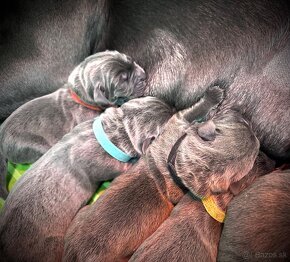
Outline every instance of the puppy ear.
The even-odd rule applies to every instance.
[[[93,99],[94,101],[97,105],[105,107],[111,105],[110,101],[109,101],[106,96],[109,94],[106,94],[107,91],[104,86],[103,86],[99,83],[98,83],[92,87],[93,89]]]
[[[247,165],[241,164],[234,165],[236,164],[234,164],[226,167],[222,174],[213,174],[209,179],[209,185],[210,189],[213,194],[224,193],[228,192],[230,190],[230,186],[234,183],[241,180],[246,175],[247,175],[251,169],[253,165],[253,163],[248,163]]]
[[[144,140],[142,146],[142,154],[145,154],[148,148],[152,142],[155,138],[155,136],[151,136],[153,137],[149,137]]]
[[[258,177],[255,175],[248,175],[246,176],[240,180],[235,182],[230,185],[229,189],[231,193],[235,196],[237,195],[248,186],[254,182],[254,180]]]
[[[226,193],[228,191],[231,184],[231,183],[230,179],[226,179],[228,178],[223,176],[219,177],[217,176],[219,175],[213,175],[210,180],[209,186],[212,193],[213,194]]]
[[[224,90],[218,86],[214,86],[209,88],[208,88],[204,94],[204,95],[198,102],[188,109],[182,111],[181,114],[185,120],[191,123],[194,121],[200,122],[201,121],[205,121],[210,112],[216,109],[221,102],[223,101],[224,97]]]
[[[233,195],[237,195],[243,190],[253,183],[257,177],[265,175],[268,173],[272,172],[275,168],[275,161],[269,158],[266,154],[261,151],[259,151],[259,153],[256,159],[253,167],[248,174],[238,181],[235,182],[230,185],[230,190]]]
[[[149,131],[139,148],[141,148],[141,153],[144,154],[145,154],[148,148],[153,141],[159,136],[161,131],[159,127],[156,127],[158,128],[153,131]]]
[[[200,137],[205,141],[213,141],[215,138],[217,133],[216,132],[216,126],[212,120],[209,120],[199,126],[197,132]]]
[[[252,182],[254,178],[250,177],[252,176],[250,172],[253,167],[254,162],[253,160],[252,164],[250,160],[237,165],[234,165],[227,167],[223,174],[220,174],[212,175],[209,180],[209,185],[210,189],[213,194],[222,193],[229,192],[227,191],[232,191],[233,193],[234,194],[240,191],[244,188],[244,185],[248,185]]]

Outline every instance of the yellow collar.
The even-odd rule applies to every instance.
[[[215,203],[214,198],[212,195],[201,199],[203,205],[210,216],[216,220],[221,223],[223,223],[225,219],[225,212],[217,206],[216,201]]]

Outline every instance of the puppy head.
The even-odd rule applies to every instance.
[[[158,137],[162,130],[165,124],[175,112],[175,109],[171,107],[161,100],[155,97],[146,96],[138,99],[134,99],[128,102],[121,106],[121,108],[124,114],[123,117],[123,123],[130,139],[132,145],[139,156],[146,153],[147,149],[153,140]]]
[[[144,154],[150,144],[159,134],[161,132],[164,125],[175,112],[175,109],[169,106],[161,100],[155,97],[146,96],[141,98],[132,99],[118,108],[113,107],[106,109],[101,115],[102,123],[106,134],[112,143],[116,145],[127,154],[137,158]]]
[[[177,153],[176,162],[176,168],[178,176],[186,187],[193,193],[201,197],[207,196],[211,194],[223,193],[228,191],[231,184],[242,179],[252,168],[258,152],[259,146],[259,142],[251,130],[248,124],[239,113],[231,110],[224,110],[215,115],[213,118],[201,124],[196,123],[187,130],[187,136],[182,143]]]
[[[103,108],[115,105],[120,105],[133,98],[142,96],[144,92],[145,86],[146,75],[144,70],[129,57],[116,51],[106,51],[104,52],[97,53],[87,58],[75,68],[69,77],[68,82],[72,85],[72,89],[80,96],[82,100],[90,104],[99,106]]]

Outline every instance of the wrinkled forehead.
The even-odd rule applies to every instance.
[[[85,66],[87,70],[95,69],[102,70],[113,70],[117,72],[120,71],[133,69],[134,65],[132,59],[123,54],[117,53],[119,54],[110,54],[97,56],[96,58],[89,61],[88,60]]]
[[[185,140],[181,146],[181,150],[185,156],[192,160],[197,161],[201,165],[207,166],[217,162],[217,161],[221,161],[221,163],[225,163],[228,161],[232,161],[253,155],[258,150],[256,141],[250,136],[248,132],[239,132],[238,129],[233,130],[227,129],[223,129],[221,133],[217,135],[213,141],[204,141],[196,132],[192,132]]]
[[[225,127],[231,128],[231,129],[236,127],[237,129],[243,127],[247,127],[248,129],[249,125],[248,123],[245,119],[238,111],[232,110],[227,110],[225,111],[221,111],[217,113],[210,119],[207,120],[209,121],[213,121],[213,122],[216,126],[217,127],[221,127],[227,128]]]
[[[80,77],[84,79],[93,83],[102,81],[105,85],[115,81],[119,81],[119,75],[125,72],[131,71],[133,68],[133,63],[129,63],[121,54],[111,55],[97,55],[94,59],[86,60],[86,63],[81,66],[79,72]]]
[[[129,56],[125,54],[121,53],[117,51],[107,51],[109,50],[101,52],[95,53],[95,54],[90,56],[85,59],[87,61],[98,59],[117,59],[129,62],[132,62],[132,58]]]
[[[130,112],[133,116],[137,116],[149,114],[152,118],[153,115],[156,118],[161,117],[164,112],[168,112],[168,114],[172,112],[172,108],[163,101],[155,97],[149,96],[145,96],[147,97],[142,97],[133,99],[127,102],[121,106],[122,109],[124,113],[130,114]]]
[[[123,65],[132,65],[133,63],[133,61],[131,57],[121,53],[116,53],[118,54],[112,54],[108,55],[103,58],[107,63],[113,63]]]
[[[205,146],[205,148],[210,147],[213,149],[219,149],[223,148],[229,150],[231,146],[236,146],[247,145],[251,143],[255,142],[255,138],[251,129],[248,124],[242,116],[238,112],[231,111],[218,114],[213,117],[202,123],[195,123],[191,128],[190,134],[195,142],[195,146],[199,147],[201,148]]]

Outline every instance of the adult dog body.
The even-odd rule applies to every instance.
[[[148,86],[149,94],[163,98],[179,109],[190,106],[208,86],[214,83],[222,83],[229,89],[227,101],[243,110],[245,117],[249,119],[264,151],[278,159],[289,159],[290,135],[288,131],[290,108],[289,70],[290,72],[289,4],[287,0],[269,1],[257,0],[253,1],[199,0],[194,1],[174,0],[143,1],[139,0],[109,1],[104,0],[94,1],[69,0],[62,3],[34,1],[32,6],[29,1],[21,2],[18,8],[11,6],[10,17],[16,9],[24,23],[17,27],[16,17],[12,24],[2,22],[1,27],[6,26],[7,36],[3,38],[0,73],[1,99],[0,116],[5,118],[17,107],[26,100],[57,88],[56,83],[64,81],[72,67],[89,54],[106,49],[114,49],[129,55],[143,66],[149,77]],[[56,28],[61,28],[61,34],[56,34]],[[18,50],[10,47],[22,45]],[[57,74],[53,72],[61,69]]]

